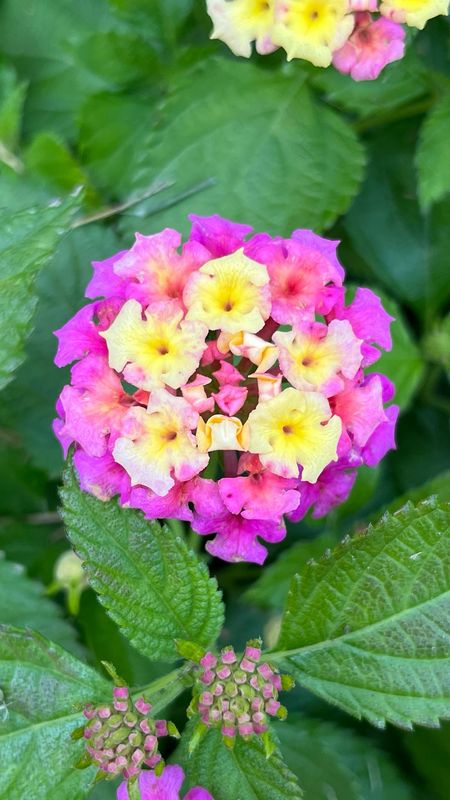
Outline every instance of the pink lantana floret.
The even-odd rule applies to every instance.
[[[187,521],[200,536],[215,536],[205,544],[210,554],[231,562],[245,560],[262,564],[268,551],[262,542],[277,543],[286,535],[284,516],[300,519],[309,508],[318,517],[346,499],[361,465],[374,466],[394,444],[397,406],[389,406],[394,388],[384,375],[364,372],[391,344],[391,318],[371,289],[358,289],[352,301],[346,305],[343,268],[337,256],[337,244],[306,230],[295,230],[289,239],[261,233],[251,237],[251,227],[217,217],[192,217],[191,237],[182,247],[180,234],[170,229],[148,237],[137,235],[133,247],[94,265],[95,273],[86,293],[105,297],[85,306],[58,332],[58,366],[77,361],[58,401],[54,430],[66,453],[71,444],[82,489],[105,501],[117,495],[121,504],[142,510],[148,519],[171,518]]]
[[[158,777],[153,771],[142,771],[138,780],[139,789],[141,800],[181,800],[181,796],[186,800],[214,800],[212,796],[204,789],[200,787],[195,787],[182,796],[180,793],[184,780],[184,771],[179,765],[170,765],[165,767],[163,773]],[[126,781],[119,786],[117,793],[117,800],[129,800],[129,795]]]
[[[382,17],[374,19],[370,13],[364,12],[355,14],[355,29],[343,47],[335,52],[333,56],[333,64],[340,72],[351,75],[354,80],[375,80],[386,65],[403,57],[405,45],[405,30],[397,23]]]

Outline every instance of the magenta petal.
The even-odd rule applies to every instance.
[[[195,787],[188,791],[183,800],[215,800],[210,793],[201,787]]]
[[[390,449],[396,449],[395,436],[395,428],[400,409],[397,405],[392,405],[385,410],[387,421],[380,424],[376,429],[368,441],[362,452],[364,463],[371,467],[377,466],[378,464]]]
[[[90,298],[104,297],[107,298],[115,296],[126,299],[126,293],[127,281],[114,272],[114,264],[122,258],[127,251],[121,251],[111,257],[102,261],[96,261],[92,262],[94,274],[86,288],[85,297]]]
[[[103,338],[99,336],[97,328],[93,322],[93,318],[97,307],[97,303],[92,303],[82,308],[61,328],[55,331],[54,334],[58,339],[58,346],[57,353],[54,360],[57,367],[62,367],[89,354],[106,354],[107,351],[106,344]]]
[[[212,258],[218,258],[231,253],[243,246],[245,237],[253,231],[252,227],[244,224],[237,223],[221,217],[217,214],[205,217],[192,214],[187,216],[192,223],[190,235],[190,240],[199,242],[209,250]]]

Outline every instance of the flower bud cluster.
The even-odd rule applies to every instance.
[[[283,689],[290,689],[294,685],[290,676],[280,675],[278,671],[266,662],[260,663],[261,653],[261,641],[257,640],[248,642],[242,657],[238,658],[232,646],[223,649],[218,657],[208,651],[200,661],[201,670],[198,675],[194,696],[189,712],[191,716],[197,712],[205,726],[219,728],[226,743],[232,745],[237,734],[245,738],[266,733],[268,729],[268,717],[286,718],[288,710],[278,701],[278,692]]]
[[[130,698],[128,687],[114,687],[113,692],[113,704],[95,707],[91,704],[87,705],[83,712],[88,722],[84,729],[84,737],[87,741],[87,751],[92,761],[96,765],[111,778],[121,775],[126,779],[132,778],[139,775],[144,767],[148,767],[160,773],[165,765],[158,750],[158,738],[169,735],[178,735],[174,725],[163,720],[150,719],[151,706],[142,696],[134,701]]]

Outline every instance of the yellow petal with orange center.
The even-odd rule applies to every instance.
[[[271,304],[269,288],[269,277],[266,267],[246,257],[242,249],[229,255],[207,262],[196,272],[192,274],[187,283],[183,298],[188,311],[186,319],[206,324],[209,329],[235,333],[245,330],[253,334],[261,329],[270,314]]]
[[[274,334],[273,338],[278,346],[280,368],[287,379],[295,388],[303,390],[317,390],[329,397],[341,390],[343,383],[340,373],[350,380],[354,377],[361,363],[361,341],[356,337],[348,320],[333,320],[328,327],[326,336],[319,338],[310,332],[280,331]]]
[[[298,477],[299,465],[303,468],[302,479],[314,484],[325,467],[331,462],[337,460],[337,448],[342,426],[340,418],[332,415],[328,401],[318,392],[302,392],[289,387],[278,395],[260,404],[251,413],[245,426],[245,432],[247,439],[247,449],[252,453],[258,454],[262,464],[278,475],[285,477]]]
[[[280,6],[277,15],[277,21],[274,28],[273,37],[274,42],[286,49],[288,60],[295,58],[303,58],[318,66],[327,67],[331,62],[333,51],[342,46],[352,32],[354,25],[353,15],[349,14],[349,5],[347,0],[285,0]]]
[[[257,40],[259,52],[264,52],[264,41],[270,38],[274,20],[274,0],[207,0],[207,10],[214,24],[214,28],[211,38],[223,40],[236,55],[247,57],[251,56],[251,42]]]
[[[405,23],[416,28],[423,29],[428,20],[439,15],[447,15],[449,10],[449,4],[448,0],[383,0],[381,4],[380,10],[382,14],[396,22]]]
[[[124,435],[116,441],[113,452],[116,462],[122,465],[129,475],[132,485],[142,485],[151,489],[160,496],[165,496],[174,485],[176,479],[180,481],[187,481],[204,469],[209,461],[209,456],[198,451],[195,438],[190,431],[197,426],[198,415],[183,398],[175,397],[162,390],[153,392],[147,410],[140,407],[134,407],[128,412],[123,429]]]
[[[142,307],[136,300],[130,299],[124,305],[110,327],[100,334],[107,341],[109,365],[118,372],[124,371],[125,378],[132,384],[149,391],[156,387],[166,385],[175,390],[187,382],[198,366],[201,356],[205,350],[206,326],[199,321],[182,321],[183,313],[177,306],[167,303],[150,306],[145,313],[145,319],[142,319]]]

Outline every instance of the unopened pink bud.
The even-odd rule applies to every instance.
[[[215,676],[216,677],[214,672],[210,670],[205,670],[200,676],[200,679],[205,685],[209,685],[215,680]]]
[[[253,723],[254,722],[258,724],[262,724],[264,722],[265,716],[263,712],[257,711],[252,716]]]
[[[145,737],[144,745],[144,749],[148,751],[152,751],[156,748],[157,744],[157,737],[153,735],[149,735]]]
[[[241,736],[245,736],[252,735],[254,731],[252,722],[246,722],[248,723],[239,724],[238,729]]]
[[[151,729],[148,720],[144,719],[139,723],[139,727],[141,731],[145,734],[149,734],[151,733]],[[160,735],[164,735],[162,734],[157,734]]]
[[[270,716],[275,716],[280,706],[280,702],[275,700],[276,699],[270,699],[266,704],[265,709],[267,714],[272,715]]]
[[[214,668],[217,664],[217,657],[211,652],[207,652],[200,661],[200,665],[206,669]]]
[[[111,711],[109,707],[102,707],[98,709],[98,716],[102,719],[108,719],[111,715]]]
[[[257,668],[258,673],[266,680],[269,680],[273,674],[273,670],[272,669],[268,663],[261,663]]]
[[[241,661],[240,665],[242,670],[249,673],[253,673],[255,670],[256,666],[254,662],[249,660],[248,659],[244,657]]]
[[[245,658],[255,662],[258,662],[261,656],[261,650],[262,649],[251,646],[247,646],[244,653]]]
[[[235,717],[234,713],[230,711],[227,711],[223,713],[223,720],[230,723],[234,723],[235,721]]]
[[[236,662],[237,658],[233,648],[228,648],[221,651],[221,660],[223,664],[232,664]]]
[[[128,710],[128,702],[126,701],[118,700],[114,700],[114,707],[116,711],[125,712]]]
[[[168,730],[166,721],[162,720],[155,720],[154,725],[155,723],[155,730],[157,737],[161,737],[169,735],[168,734]]]
[[[274,674],[274,675],[270,677],[270,681],[277,691],[281,691],[282,689],[282,685],[281,676],[277,674]]]
[[[264,699],[268,699],[274,696],[274,688],[272,684],[268,683],[262,687],[262,694],[264,698]]]
[[[161,755],[157,753],[156,753],[151,756],[145,759],[145,764],[150,767],[153,768],[161,761]]]
[[[254,733],[259,735],[264,733],[268,730],[268,726],[267,724],[263,724],[253,723],[253,727]]]
[[[132,758],[132,762],[137,765],[141,763],[143,761],[145,757],[145,753],[141,750],[140,749],[136,749],[133,753],[131,757]]]
[[[221,680],[225,680],[230,676],[231,672],[230,667],[226,665],[221,667],[217,670],[217,677]]]
[[[218,697],[222,695],[224,690],[224,688],[223,684],[217,683],[214,687],[213,692],[214,696]]]
[[[201,703],[206,706],[209,706],[213,704],[213,694],[210,692],[203,692],[201,696],[200,697],[200,703]]]
[[[136,710],[140,712],[142,714],[148,714],[151,710],[152,706],[148,703],[141,697],[136,700],[134,705],[135,705]]]
[[[221,729],[221,734],[224,736],[232,738],[236,736],[236,730],[234,726],[230,725],[223,725]]]
[[[114,687],[113,692],[113,696],[114,698],[123,699],[128,699],[129,695],[129,691],[127,687]]]

